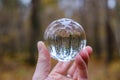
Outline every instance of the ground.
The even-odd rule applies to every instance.
[[[0,80],[31,80],[35,69],[35,65],[33,66],[29,66],[31,65],[26,64],[26,62],[24,62],[24,57],[22,61],[21,58],[11,58],[7,57],[3,59],[1,64],[0,65]],[[91,58],[89,64],[89,80],[120,80],[120,60],[115,60],[111,62],[111,63],[107,65],[104,60],[96,60],[95,58]],[[52,64],[54,64],[54,61],[52,61]]]

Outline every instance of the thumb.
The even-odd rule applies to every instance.
[[[40,43],[39,41],[37,45],[38,49],[38,54],[39,52],[38,57],[38,59],[35,72],[33,76],[33,80],[43,80],[48,76],[50,69],[50,56],[48,51],[46,47],[42,41],[40,41]]]

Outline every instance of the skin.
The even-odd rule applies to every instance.
[[[37,47],[38,47],[38,51],[39,55],[38,54],[38,59],[36,67],[32,80],[88,80],[88,62],[89,58],[92,53],[92,48],[90,46],[86,46],[85,49],[84,49],[81,51],[79,53],[76,57],[73,63],[71,62],[58,62],[55,67],[54,67],[52,71],[50,71],[50,55],[45,45],[42,41],[39,41]]]

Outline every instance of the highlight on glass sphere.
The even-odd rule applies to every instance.
[[[74,60],[77,54],[79,54],[80,50],[82,50],[86,45],[86,36],[84,30],[80,24],[71,19],[65,18],[61,18],[63,19],[59,19],[54,21],[49,25],[45,31],[44,35],[45,43],[50,53],[51,57],[59,61],[66,62]]]

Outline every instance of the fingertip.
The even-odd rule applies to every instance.
[[[86,46],[86,48],[85,48],[87,51],[90,57],[91,53],[92,55],[93,50],[91,46]]]
[[[38,41],[37,43],[37,47],[42,47],[40,46],[45,44],[41,41]]]
[[[39,56],[40,58],[40,55],[43,55],[49,58],[50,56],[49,52],[43,41],[38,41],[37,44]]]
[[[47,49],[43,41],[38,41],[37,43],[38,51],[41,51],[42,47],[44,49]]]

